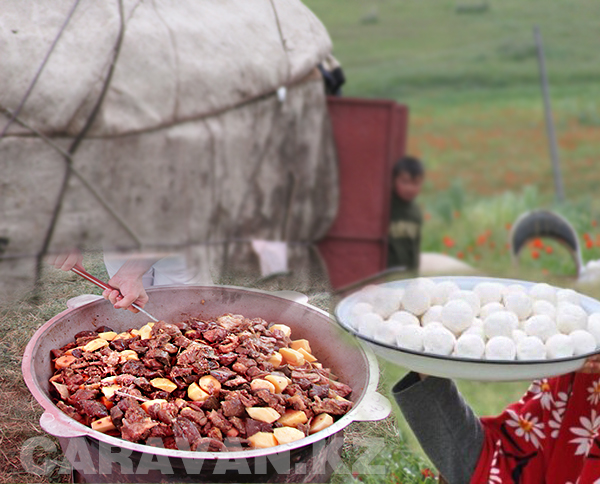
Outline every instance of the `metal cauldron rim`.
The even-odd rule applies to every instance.
[[[367,385],[351,410],[329,427],[319,432],[297,441],[269,448],[229,452],[199,452],[168,449],[130,442],[126,440],[101,433],[72,419],[62,412],[43,391],[33,373],[31,368],[36,345],[47,331],[68,313],[76,312],[79,308],[66,310],[56,315],[39,328],[28,343],[23,356],[22,371],[26,384],[34,397],[45,410],[40,419],[40,424],[45,431],[58,437],[72,438],[85,436],[112,446],[128,449],[137,452],[184,459],[245,459],[277,454],[311,445],[340,431],[355,421],[372,421],[384,419],[391,413],[391,405],[388,399],[376,391],[379,379],[379,369],[377,360],[372,350],[358,340],[354,340],[357,349],[367,361]],[[263,298],[286,299],[288,304],[304,306],[307,310],[318,313],[327,323],[337,327],[334,319],[329,313],[310,305],[301,303],[264,291],[233,286],[187,286],[161,286],[147,289],[149,295],[161,291],[183,289],[214,290],[216,288],[245,293],[254,293]],[[90,302],[82,307],[104,304],[104,300]]]

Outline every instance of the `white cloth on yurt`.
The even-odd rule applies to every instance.
[[[287,243],[279,241],[258,240],[252,240],[252,247],[259,259],[261,274],[264,277],[275,274],[286,273],[288,270],[288,258]]]

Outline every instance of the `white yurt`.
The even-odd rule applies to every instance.
[[[250,274],[269,272],[268,255],[263,261],[259,255],[275,247],[278,259],[285,258],[285,268],[304,278],[322,272],[313,242],[325,234],[337,212],[338,185],[336,160],[323,85],[317,66],[330,54],[331,41],[322,23],[298,0],[106,0],[57,0],[52,2],[0,0],[0,12],[0,293],[32,285],[45,252],[56,253],[71,247],[101,247],[105,250],[184,251],[190,264],[214,279],[229,270]]]

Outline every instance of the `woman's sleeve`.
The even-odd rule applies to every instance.
[[[454,382],[448,379],[428,377],[422,381],[416,373],[411,372],[394,386],[393,394],[403,414],[425,452],[441,474],[451,484],[465,484],[471,482],[471,477],[479,459],[484,440],[484,432],[480,421],[461,396]]]

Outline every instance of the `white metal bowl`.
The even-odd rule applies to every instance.
[[[350,310],[360,297],[357,292],[341,300],[336,307],[335,314],[338,322],[344,329],[360,338],[379,356],[395,364],[419,373],[442,377],[484,381],[507,381],[530,380],[560,375],[579,370],[588,356],[599,353],[600,349],[588,354],[566,358],[547,360],[517,361],[472,359],[417,352],[378,342],[360,334],[349,325]],[[526,281],[509,279],[463,276],[444,276],[429,278],[436,282],[449,280],[454,282],[462,289],[471,289],[480,282],[498,282],[506,285],[515,284],[531,287],[536,283]],[[600,301],[581,294],[581,306],[589,313],[600,312]],[[384,287],[397,289],[406,287],[413,280],[403,280],[380,284]]]

